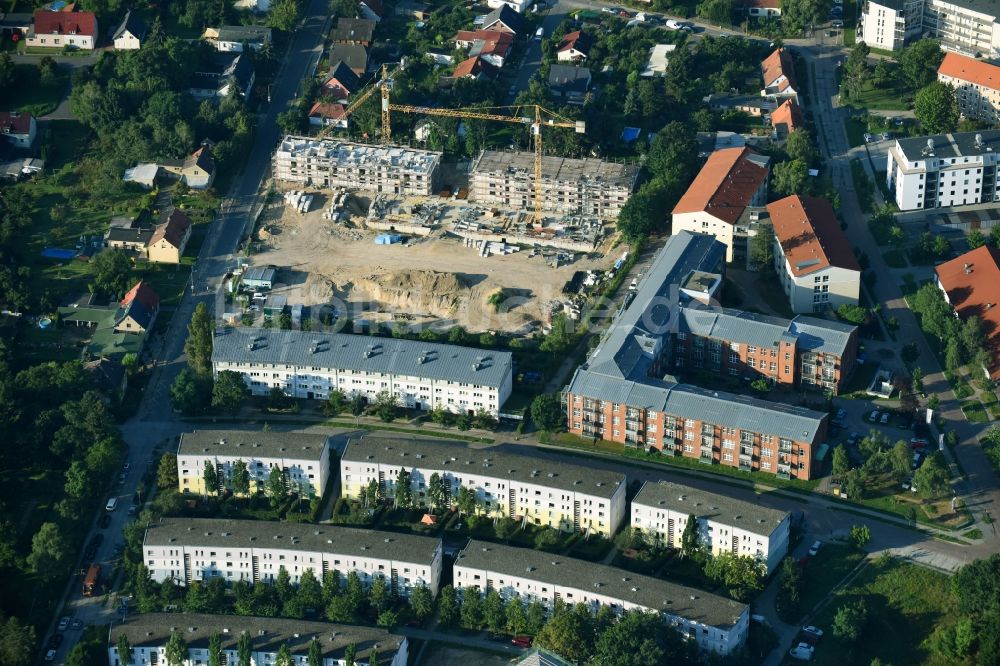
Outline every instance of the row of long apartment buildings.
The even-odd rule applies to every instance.
[[[392,503],[398,497],[400,470],[409,473],[410,494],[416,506],[431,507],[431,477],[437,475],[442,482],[444,507],[457,508],[459,489],[465,488],[476,498],[478,510],[490,516],[507,516],[521,523],[610,537],[628,521],[651,543],[677,547],[688,521],[697,520],[697,532],[704,548],[714,554],[730,552],[759,559],[771,573],[788,550],[789,514],[675,483],[646,483],[630,504],[626,499],[627,479],[623,474],[590,468],[563,459],[541,459],[500,450],[475,450],[459,444],[377,437],[350,440],[340,460],[340,495],[358,502],[373,481],[379,489],[379,496]],[[328,525],[273,523],[247,520],[166,518],[148,527],[143,542],[143,559],[153,581],[171,580],[181,586],[218,577],[224,580],[273,583],[283,568],[294,584],[307,570],[322,582],[335,571],[341,582],[353,572],[368,587],[377,578],[385,578],[394,593],[406,599],[417,585],[437,593],[442,580],[443,546],[438,538]],[[476,588],[483,593],[496,588],[506,598],[538,601],[550,609],[556,601],[610,606],[616,613],[632,609],[660,612],[668,623],[697,642],[700,648],[727,653],[744,642],[747,627],[747,606],[655,578],[532,551],[471,542],[457,561],[453,572],[456,586]],[[258,449],[279,450],[287,447],[299,434],[270,432],[247,434],[240,440],[233,431],[200,432],[200,442],[260,441]],[[218,447],[211,462],[229,466],[244,446]],[[184,443],[178,449],[178,468],[195,466]],[[191,487],[182,477],[178,487],[189,492]],[[255,468],[253,456],[238,457]],[[198,462],[204,462],[205,451],[197,450]],[[311,456],[291,465],[305,465]]]
[[[441,183],[440,170],[442,153],[405,147],[368,145],[332,139],[286,136],[280,143],[273,157],[273,176],[279,180],[321,187],[339,187],[394,194],[428,196],[436,193]],[[542,160],[542,178],[543,210],[560,215],[578,214],[606,219],[615,219],[635,188],[639,170],[638,164],[611,162],[590,158],[579,159],[545,156]],[[534,204],[534,154],[526,152],[481,151],[471,170],[471,199],[479,204],[531,211]]]
[[[856,327],[805,316],[784,320],[713,306],[724,279],[726,246],[710,235],[681,232],[673,235],[657,255],[628,307],[621,311],[596,349],[574,375],[564,393],[568,430],[578,436],[615,441],[629,447],[698,459],[707,464],[721,464],[747,471],[765,471],[786,478],[811,478],[813,453],[826,437],[828,414],[804,408],[697,387],[678,380],[678,373],[707,373],[745,381],[763,378],[779,386],[839,391],[855,364],[858,343]]]

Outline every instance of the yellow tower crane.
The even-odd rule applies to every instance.
[[[585,133],[585,122],[568,119],[538,105],[524,105],[509,107],[493,107],[497,110],[510,109],[512,114],[488,113],[488,109],[450,109],[390,103],[390,92],[393,77],[402,69],[402,64],[390,72],[383,64],[382,75],[377,85],[372,85],[360,94],[355,99],[343,112],[346,119],[377,90],[381,90],[381,114],[382,124],[381,143],[388,144],[391,140],[391,111],[465,119],[504,122],[530,126],[534,145],[533,199],[533,225],[537,228],[542,226],[544,200],[542,170],[542,126],[574,129],[578,133]],[[328,133],[331,128],[327,128],[320,132],[320,138]],[[527,111],[532,115],[519,115]]]

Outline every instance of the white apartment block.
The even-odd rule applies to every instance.
[[[952,86],[955,90],[955,95],[961,116],[993,124],[1000,123],[1000,66],[955,53],[947,53],[938,69],[938,81]]]
[[[209,663],[209,644],[214,634],[221,640],[221,664],[235,665],[239,663],[238,643],[243,633],[251,637],[250,666],[269,666],[275,663],[281,645],[287,645],[292,656],[292,666],[309,666],[309,649],[314,640],[320,644],[321,666],[345,666],[348,647],[353,645],[357,664],[369,666],[406,666],[408,659],[408,638],[377,628],[276,618],[178,613],[133,613],[122,623],[113,623],[108,635],[107,653],[109,666],[154,666],[167,664],[166,646],[172,634],[180,635],[188,649],[188,655],[181,666],[202,666]],[[119,655],[117,645],[122,634],[126,637],[131,648],[130,658]],[[375,663],[370,658],[373,648],[377,654]]]
[[[237,461],[246,464],[250,479],[250,494],[264,491],[273,467],[281,470],[290,489],[296,491],[301,488],[304,493],[321,497],[326,487],[330,472],[329,436],[279,432],[208,430],[182,433],[177,451],[178,491],[197,494],[214,493],[226,488],[232,491],[232,477]],[[204,479],[206,462],[212,464],[219,478],[219,487],[206,489]]]
[[[427,196],[436,193],[441,156],[440,152],[413,149],[404,147],[370,145],[330,139],[318,140],[306,137],[286,136],[279,144],[273,159],[273,171],[275,179],[320,187],[334,188],[338,187],[405,195]]]
[[[557,462],[492,450],[471,449],[463,445],[421,440],[403,440],[366,437],[350,441],[341,459],[341,492],[344,497],[356,499],[372,480],[376,481],[389,499],[395,496],[397,477],[402,468],[409,472],[413,500],[417,505],[426,506],[429,478],[436,473],[442,478],[448,503],[454,507],[459,488],[465,487],[474,492],[488,515],[503,516],[565,531],[579,531],[611,538],[626,515],[626,480],[623,474],[562,462]]]
[[[605,605],[617,614],[632,610],[660,613],[666,623],[697,644],[700,650],[725,655],[743,646],[748,632],[750,606],[702,591],[616,568],[534,550],[518,548],[472,540],[456,559],[454,567],[454,586],[466,593],[472,588],[482,593],[494,589],[506,600],[517,596],[526,602],[539,602],[551,609],[557,598],[570,605],[583,603],[593,611]]]
[[[920,34],[924,0],[869,0],[865,3],[857,28],[857,40],[863,41],[871,47],[887,50],[897,50],[902,48],[905,42]]]
[[[682,231],[711,235],[726,246],[726,261],[744,263],[748,260],[748,239],[755,235],[759,212],[754,210],[766,202],[770,158],[757,154],[745,147],[733,147],[712,152],[694,180],[671,213],[671,233],[675,235]]]
[[[546,156],[542,160],[542,178],[543,210],[560,214],[578,214],[606,219],[615,219],[631,195],[637,180],[640,165],[627,163],[609,162],[592,158],[576,159]],[[521,210],[532,210],[534,205],[534,153],[482,151],[473,166],[471,180],[471,198],[477,203]]]
[[[808,196],[792,195],[766,205],[774,233],[774,266],[793,312],[797,314],[815,313],[837,308],[844,304],[855,305],[859,302],[862,270],[854,254],[853,248],[840,226],[832,205],[824,199]]]
[[[867,0],[863,6],[858,27],[858,39],[873,47],[891,50],[901,49],[905,43],[921,36],[939,40],[944,50],[975,57],[997,58],[1000,54],[1000,7],[993,3],[981,3],[971,0]]]
[[[729,551],[736,555],[755,557],[767,566],[768,575],[774,571],[788,551],[790,530],[790,513],[712,493],[678,483],[662,481],[657,483],[645,482],[631,504],[631,527],[642,530],[648,541],[679,549],[682,544],[682,537],[690,517],[695,517],[700,542],[714,555]]]
[[[225,328],[215,332],[212,358],[214,373],[229,370],[242,373],[252,395],[265,396],[274,387],[283,388],[286,394],[296,398],[326,400],[332,390],[340,390],[350,397],[357,394],[371,402],[381,390],[396,394],[402,408],[428,410],[438,406],[454,413],[474,413],[481,409],[496,415],[512,391],[512,354],[505,352],[417,341],[346,334],[258,328]]]
[[[147,528],[143,544],[143,561],[153,581],[160,582],[169,579],[180,585],[220,577],[228,581],[273,582],[283,567],[295,585],[308,568],[320,582],[328,571],[337,571],[343,583],[350,572],[356,573],[367,588],[377,576],[385,578],[396,595],[407,597],[414,587],[425,586],[436,596],[441,576],[442,550],[441,540],[428,537],[335,526],[299,523],[217,519],[165,518]]]
[[[995,202],[998,196],[996,172],[1000,156],[1000,130],[986,130],[981,132],[970,132],[900,139],[889,149],[887,157],[887,186],[894,194],[895,201],[900,211]]]

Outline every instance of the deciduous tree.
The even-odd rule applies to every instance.
[[[919,121],[923,132],[927,134],[937,134],[954,132],[957,127],[959,119],[959,112],[954,90],[950,85],[938,82],[934,82],[917,91],[914,102],[914,114]]]
[[[561,404],[560,398],[554,394],[541,394],[534,399],[531,406],[531,413],[532,419],[538,428],[545,431],[553,431],[561,427],[564,419],[564,415]]]
[[[27,562],[41,579],[48,580],[61,577],[69,563],[71,552],[71,547],[57,524],[53,522],[47,522],[42,524],[37,533],[33,536],[31,550],[27,558]]]
[[[249,390],[240,372],[228,370],[222,370],[217,375],[212,388],[212,407],[226,414],[234,415],[238,414],[244,402],[249,395]]]

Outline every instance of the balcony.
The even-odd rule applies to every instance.
[[[740,455],[752,458],[753,454],[753,447],[745,447],[741,446],[740,451]]]
[[[706,454],[703,451],[699,459],[701,463],[710,465],[715,464],[715,461],[710,452],[706,456]]]
[[[739,463],[739,471],[750,472],[752,471],[752,463],[748,461],[745,461],[741,459]]]
[[[793,446],[789,443],[781,442],[778,447],[779,453],[788,454],[793,453]]]

